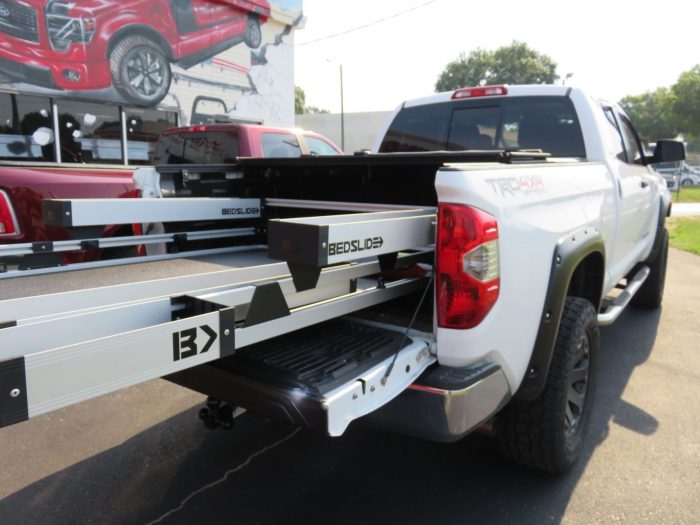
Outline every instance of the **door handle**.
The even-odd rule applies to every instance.
[[[649,182],[645,180],[642,180],[640,184],[642,189],[649,187]]]

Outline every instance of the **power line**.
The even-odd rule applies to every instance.
[[[295,47],[299,47],[330,39],[345,35],[359,30],[364,29],[403,15],[421,8],[436,2],[437,0],[430,0],[423,3],[403,11],[395,13],[386,17],[376,20],[372,22],[336,33],[305,42],[300,43],[295,45]]]

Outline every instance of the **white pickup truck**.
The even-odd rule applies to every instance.
[[[159,223],[158,235],[132,237],[122,242],[167,244],[168,252],[145,264],[64,272],[44,269],[0,277],[0,427],[159,376],[212,396],[200,415],[209,426],[231,425],[235,407],[338,435],[359,416],[395,431],[442,441],[456,441],[489,421],[505,455],[530,467],[556,473],[568,470],[580,454],[590,412],[600,325],[612,323],[629,303],[653,309],[662,302],[668,243],[664,221],[671,211],[670,195],[652,163],[683,160],[682,144],[659,140],[653,158],[645,157],[637,135],[621,108],[592,98],[579,89],[552,86],[489,86],[459,90],[401,104],[387,126],[374,154],[293,159],[239,159],[235,164],[210,166],[161,166],[138,176],[145,198],[138,201],[46,201],[44,221],[73,227],[99,223]],[[25,250],[77,249],[57,243],[51,246],[26,246]],[[106,240],[93,239],[78,247],[93,248]]]

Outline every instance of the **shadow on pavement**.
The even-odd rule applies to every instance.
[[[164,519],[163,523],[307,524],[422,523],[560,523],[566,511],[568,502],[596,447],[606,439],[611,421],[646,436],[655,433],[659,423],[650,415],[620,398],[635,368],[647,360],[653,348],[661,313],[632,310],[624,314],[615,325],[603,329],[594,412],[584,455],[573,471],[558,479],[521,468],[502,459],[492,438],[476,434],[454,445],[435,444],[394,435],[354,423],[343,438],[331,439],[301,431],[278,446],[259,455],[224,480],[203,489],[246,461],[251,455],[293,433],[291,427],[243,416],[231,432],[205,430],[192,410],[185,411],[111,449],[28,486],[0,502],[0,523],[148,523],[173,509],[194,492],[184,506]]]

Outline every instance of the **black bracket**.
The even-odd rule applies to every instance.
[[[42,200],[42,215],[45,225],[55,226],[72,227],[72,206],[70,201],[53,200]]]
[[[291,315],[289,309],[279,283],[275,282],[256,286],[247,314],[245,323],[245,327],[251,326]]]
[[[25,364],[24,356],[12,359],[0,362],[0,428],[24,421],[29,420],[28,411],[28,403],[26,383]]]
[[[309,266],[309,265],[287,262],[295,287],[298,292],[309,290],[315,288],[318,282],[322,268],[318,266]]]
[[[394,269],[398,258],[398,252],[389,253],[380,255],[378,257],[380,268],[382,272],[386,272]]]
[[[32,253],[47,253],[53,251],[53,242],[49,241],[43,242],[36,242],[32,244]]]
[[[184,305],[184,308],[172,312],[172,317],[173,321],[189,318],[214,312],[219,312],[219,321],[220,353],[222,358],[235,354],[235,308],[222,305],[194,297],[184,295],[180,296],[171,297],[171,303],[173,306],[178,305]]]
[[[80,245],[82,249],[86,250],[91,249],[96,249],[100,247],[100,241],[98,240],[88,240],[84,241],[81,241]]]

